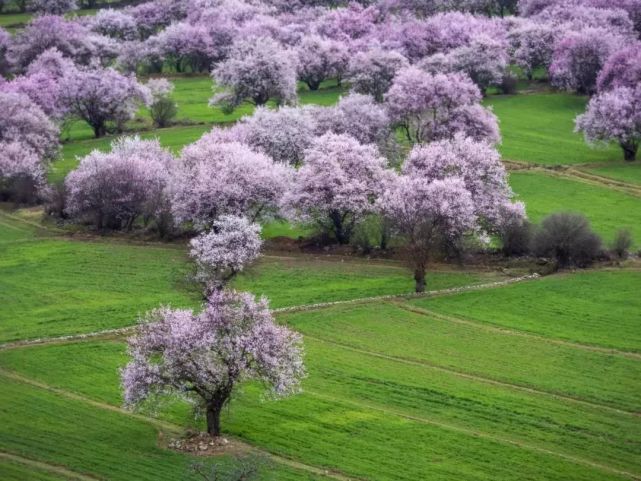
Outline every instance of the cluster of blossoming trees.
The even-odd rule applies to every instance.
[[[165,127],[176,108],[169,99],[172,85],[141,84],[133,74],[169,71],[211,72],[218,89],[211,102],[229,111],[244,101],[260,106],[270,101],[281,105],[297,103],[297,81],[305,82],[313,91],[329,80],[348,83],[354,93],[371,96],[391,122],[369,120],[379,126],[401,128],[410,142],[428,142],[460,131],[477,140],[498,141],[494,116],[478,104],[487,87],[500,87],[511,75],[509,65],[516,65],[528,76],[547,70],[553,86],[594,96],[585,114],[577,119],[577,127],[590,143],[615,141],[621,145],[626,160],[633,160],[639,147],[641,116],[639,109],[641,6],[634,0],[521,0],[517,3],[494,0],[426,1],[384,0],[365,6],[355,2],[335,9],[335,2],[318,0],[248,2],[244,0],[155,0],[119,10],[103,9],[97,15],[67,18],[60,15],[81,6],[73,0],[24,0],[24,8],[39,14],[13,37],[0,28],[0,100],[29,113],[30,136],[46,135],[45,143],[16,135],[27,127],[18,117],[0,133],[2,181],[42,187],[47,163],[56,156],[54,133],[68,119],[82,119],[90,125],[96,136],[121,131],[142,104],[149,106],[156,126]],[[315,122],[321,130],[353,134],[351,125],[363,112],[351,119],[334,112],[331,120]],[[384,148],[382,132],[358,132],[357,140]],[[289,136],[283,131],[259,133],[255,124],[254,143],[270,143],[269,135]],[[519,16],[498,17],[506,8]],[[294,123],[285,113],[279,121]]]
[[[641,135],[641,8],[637,0],[387,0],[336,6],[334,1],[155,0],[118,10],[103,9],[93,17],[62,17],[78,6],[74,0],[30,0],[24,7],[39,14],[15,36],[0,31],[0,196],[49,196],[45,180],[48,163],[58,156],[60,128],[70,119],[83,119],[99,138],[110,131],[122,132],[142,104],[149,107],[155,126],[165,127],[176,107],[170,99],[172,84],[160,78],[141,83],[135,75],[164,72],[210,72],[217,88],[210,103],[230,112],[246,101],[257,106],[254,113],[228,128],[215,128],[175,156],[154,140],[127,137],[114,141],[110,152],[92,152],[65,178],[63,215],[101,230],[147,226],[164,235],[177,229],[194,235],[189,246],[206,299],[202,313],[164,308],[148,314],[129,346],[133,359],[122,374],[128,404],[140,404],[170,392],[200,402],[212,436],[220,433],[220,413],[238,383],[249,378],[262,380],[277,396],[296,391],[304,372],[300,337],[274,323],[266,302],[227,288],[228,282],[261,254],[260,223],[274,216],[314,224],[337,243],[347,244],[365,219],[380,219],[382,241],[393,235],[400,240],[420,292],[425,291],[428,263],[440,252],[458,248],[468,238],[485,239],[525,221],[524,205],[514,201],[496,146],[500,139],[497,117],[480,103],[488,88],[505,88],[516,65],[529,79],[543,70],[557,88],[594,96],[576,124],[589,142],[619,142],[627,160],[634,160]],[[351,89],[332,107],[297,105],[298,81],[315,91],[328,80]],[[518,12],[519,16],[502,17],[505,11]]]

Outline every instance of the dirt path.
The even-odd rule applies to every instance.
[[[623,181],[593,173],[588,170],[592,164],[568,165],[560,165],[548,166],[541,164],[536,164],[527,162],[504,159],[507,168],[511,171],[519,171],[523,172],[528,171],[542,173],[550,176],[566,178],[587,184],[606,188],[624,193],[636,197],[641,197],[641,185]]]
[[[355,406],[363,409],[367,409],[377,411],[387,415],[399,417],[416,422],[438,427],[443,429],[478,438],[484,439],[505,445],[513,446],[534,452],[557,457],[573,463],[600,470],[612,474],[624,476],[636,480],[641,480],[641,474],[636,474],[596,462],[539,446],[534,445],[518,440],[496,435],[482,431],[475,430],[419,416],[411,415],[391,409],[385,408],[367,403],[339,397],[332,396],[322,393],[306,390],[305,392],[317,398],[332,402],[338,402]]]
[[[446,367],[423,360],[416,360],[383,354],[378,352],[362,349],[338,342],[329,340],[306,334],[305,338],[345,349],[357,353],[377,358],[413,366],[421,367],[447,373],[455,376],[488,384],[536,395],[548,397],[559,400],[584,406],[594,409],[630,416],[639,417],[639,413],[618,408],[608,405],[585,400],[580,398],[545,390],[485,377]]]
[[[74,472],[64,467],[43,462],[27,458],[14,454],[2,451],[0,451],[0,460],[7,460],[15,463],[20,464],[53,474],[60,475],[64,480],[83,481],[101,481],[100,478],[94,477],[90,475]]]
[[[182,426],[129,411],[115,405],[95,400],[85,396],[49,385],[45,383],[23,376],[12,371],[0,367],[0,376],[16,382],[32,386],[71,400],[78,401],[96,408],[121,414],[147,423],[164,430],[178,435],[185,430]],[[233,438],[234,444],[238,446],[245,446],[247,450],[261,454],[275,462],[284,465],[310,473],[339,481],[355,481],[361,479],[347,476],[339,472],[307,464],[271,453],[245,443],[237,438]],[[80,481],[96,481],[98,478],[88,476],[83,478],[77,477]]]
[[[477,284],[439,290],[429,291],[422,294],[409,294],[376,296],[349,300],[319,303],[280,308],[272,310],[275,314],[308,311],[343,305],[353,305],[377,302],[385,300],[400,300],[421,297],[432,297],[457,294],[457,293],[501,287],[515,283],[541,278],[538,274],[523,276],[489,283]],[[0,350],[17,348],[37,345],[60,344],[77,341],[123,336],[135,330],[135,325],[122,328],[111,329],[81,334],[44,338],[15,341],[0,344]]]

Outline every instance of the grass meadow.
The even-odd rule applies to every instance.
[[[368,481],[625,481],[641,479],[641,271],[634,261],[615,267],[568,272],[492,287],[480,285],[505,281],[529,268],[520,266],[499,270],[484,266],[433,265],[427,274],[428,291],[465,287],[476,288],[412,298],[413,278],[403,263],[391,260],[302,252],[270,251],[233,281],[233,287],[268,298],[279,322],[303,334],[308,372],[301,394],[278,401],[263,398],[255,384],[245,383],[223,416],[223,430],[238,452],[256,452],[270,460],[259,479],[285,481],[355,480]],[[184,401],[167,402],[155,412],[123,410],[119,371],[127,361],[125,336],[101,331],[133,326],[141,314],[162,304],[197,309],[202,303],[184,242],[164,243],[135,241],[60,228],[43,221],[39,208],[12,210],[3,205],[0,218],[0,480],[192,481],[189,466],[196,461],[229,465],[229,454],[208,459],[169,450],[168,441],[204,424]],[[592,149],[573,130],[575,116],[584,110],[587,98],[522,86],[517,95],[489,95],[485,100],[499,118],[503,141],[499,148],[505,160],[526,164],[510,173],[510,183],[534,223],[555,210],[583,212],[607,244],[621,227],[631,230],[637,250],[641,245],[641,199],[635,194],[641,181],[640,165],[624,163],[616,145]],[[143,108],[126,129],[159,142],[176,153],[216,125],[229,124],[254,111],[248,103],[229,116],[207,104],[214,90],[209,76],[173,76],[178,113],[175,126],[152,131],[149,115]],[[61,158],[50,167],[50,180],[58,184],[92,149],[108,150],[113,136],[94,140],[87,125],[77,122],[64,131]],[[313,235],[313,228],[275,220],[263,226],[264,239],[289,238],[289,242]],[[299,85],[300,103],[332,105],[346,89],[331,81],[314,93]],[[29,18],[12,10],[0,16],[0,25],[17,26]],[[586,180],[575,175],[578,170],[601,178]],[[54,337],[91,334],[96,336],[63,340]]]

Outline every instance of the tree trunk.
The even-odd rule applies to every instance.
[[[105,132],[104,131],[104,125],[102,124],[98,124],[100,125],[94,125],[93,128],[95,138],[99,138],[103,136]]]
[[[344,223],[344,216],[340,212],[336,211],[331,211],[329,216],[332,222],[335,236],[339,244],[343,245],[349,243],[349,234],[346,229]]]
[[[214,402],[209,402],[206,409],[207,431],[209,435],[213,437],[217,437],[221,434],[220,423],[220,415],[222,410],[222,406]]]
[[[415,287],[415,293],[421,293],[425,292],[426,284],[426,278],[425,269],[419,267],[415,269],[414,278],[416,282]]]
[[[319,81],[311,81],[311,80],[306,82],[311,92],[312,91],[316,91],[319,89],[320,83]]]
[[[626,143],[621,143],[621,147],[622,147],[624,153],[624,157],[625,161],[629,161],[629,162],[637,160],[636,159],[636,155],[638,148],[639,147],[632,142],[628,142]]]

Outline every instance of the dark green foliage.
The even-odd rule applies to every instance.
[[[169,126],[172,120],[176,117],[177,111],[176,101],[168,97],[164,97],[159,99],[150,106],[150,115],[154,123],[154,126],[158,128],[163,128]]]
[[[611,245],[611,250],[614,255],[620,259],[626,258],[633,244],[633,240],[630,231],[626,229],[623,229],[618,231]]]
[[[502,245],[502,251],[505,256],[520,256],[528,254],[530,250],[530,246],[532,238],[532,225],[527,221],[522,222],[512,222],[505,226],[500,233],[500,238]]]
[[[532,241],[532,250],[537,256],[555,258],[557,268],[574,266],[579,267],[585,267],[591,264],[601,252],[601,238],[593,232],[587,219],[581,214],[566,212],[558,212],[550,215],[544,219],[534,235]]]

